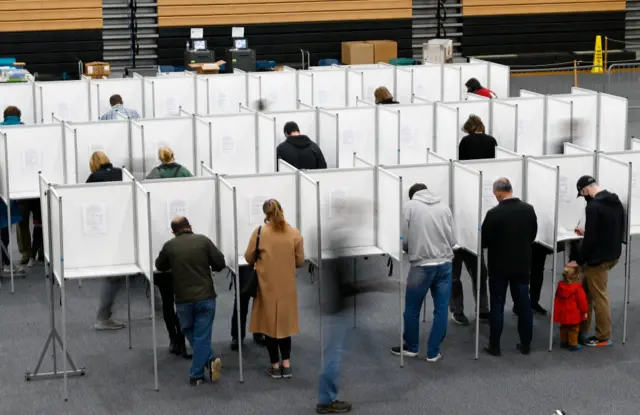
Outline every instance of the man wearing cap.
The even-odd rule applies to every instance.
[[[504,308],[507,290],[509,286],[518,320],[518,329],[520,341],[516,348],[524,355],[529,355],[533,332],[533,317],[528,289],[533,243],[537,233],[537,219],[533,206],[514,197],[511,182],[506,178],[500,178],[493,183],[493,192],[499,204],[488,211],[482,225],[482,247],[488,249],[488,265],[491,309],[490,324],[490,343],[484,350],[495,356],[501,356],[500,341],[504,320]]]
[[[583,267],[585,289],[589,308],[588,317],[581,327],[581,342],[585,345],[593,347],[603,347],[611,345],[611,314],[607,288],[608,280],[608,273],[616,264],[621,255],[624,236],[624,208],[617,195],[599,187],[594,178],[590,176],[582,176],[577,183],[578,197],[583,197],[587,201],[585,228],[576,228],[575,232],[584,237],[577,261],[572,261],[569,266],[579,266]],[[595,336],[584,338],[590,329],[593,311],[595,312],[596,328]]]

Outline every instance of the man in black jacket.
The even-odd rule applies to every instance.
[[[574,266],[578,265],[583,267],[585,289],[589,307],[588,318],[581,327],[581,340],[583,344],[593,347],[603,347],[611,345],[611,314],[607,288],[608,278],[608,273],[617,263],[622,251],[622,244],[625,233],[624,228],[625,222],[623,206],[617,195],[600,188],[592,176],[582,176],[577,183],[578,197],[583,196],[587,202],[585,228],[576,228],[576,233],[584,236],[581,249],[577,260],[569,264]],[[595,313],[596,325],[596,335],[587,339],[583,338],[591,326],[592,314],[592,308]]]
[[[494,181],[493,192],[499,204],[488,211],[482,226],[482,247],[488,249],[488,264],[491,308],[490,327],[490,343],[484,350],[497,357],[501,354],[500,343],[504,319],[504,309],[507,287],[510,286],[514,307],[518,317],[518,330],[521,341],[517,346],[522,354],[529,354],[533,328],[533,318],[528,289],[533,244],[537,233],[537,217],[532,206],[513,196],[511,183],[505,177]]]
[[[312,141],[305,135],[301,135],[298,125],[294,122],[287,122],[284,127],[284,133],[287,138],[284,142],[280,143],[277,148],[277,158],[281,159],[285,161],[298,169],[304,170],[321,169],[326,169],[327,165],[322,152],[316,143]]]

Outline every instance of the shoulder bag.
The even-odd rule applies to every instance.
[[[240,271],[239,277],[240,283],[240,296],[245,298],[248,297],[256,297],[258,289],[258,277],[257,272],[255,268],[255,264],[260,257],[259,251],[259,247],[261,234],[261,227],[258,228],[255,250],[254,253],[254,267],[242,267]]]

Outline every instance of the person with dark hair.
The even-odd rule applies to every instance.
[[[122,97],[117,94],[110,96],[109,102],[111,106],[110,110],[109,110],[98,119],[103,120],[113,120],[117,119],[117,113],[120,113],[125,116],[134,119],[140,118],[139,113],[135,109],[124,107],[124,103]]]
[[[518,317],[518,329],[520,341],[516,348],[524,355],[529,355],[533,333],[533,317],[528,290],[532,251],[532,247],[537,233],[537,217],[532,206],[513,196],[513,189],[509,180],[501,177],[493,183],[493,192],[499,204],[488,211],[482,225],[482,247],[488,250],[488,267],[490,278],[490,292],[491,308],[489,345],[485,346],[485,351],[494,356],[501,356],[500,340],[504,322],[504,308],[507,290],[510,286],[515,311]]]
[[[215,382],[220,378],[221,360],[215,354],[211,344],[212,338],[212,327],[215,315],[216,303],[216,294],[211,273],[222,271],[226,266],[224,256],[208,237],[194,233],[187,218],[178,216],[171,221],[171,228],[175,237],[164,244],[155,262],[156,269],[162,272],[171,272],[177,312],[182,331],[193,348],[192,364],[189,373],[190,384],[194,386],[204,383],[205,377],[205,367],[209,374],[210,381]]]
[[[273,379],[292,378],[291,357],[291,337],[299,332],[297,291],[296,284],[296,268],[302,267],[305,263],[303,239],[299,231],[287,223],[280,202],[271,198],[263,203],[264,224],[254,231],[247,246],[244,256],[249,265],[255,267],[258,279],[258,292],[253,302],[250,328],[251,332],[264,334],[271,364],[266,372]]]
[[[15,106],[9,106],[5,108],[3,115],[3,121],[0,125],[20,125],[25,124],[21,120],[21,112],[19,108]]]
[[[408,254],[411,265],[406,284],[406,297],[404,315],[404,344],[402,348],[398,346],[390,348],[393,355],[402,354],[409,357],[416,357],[419,351],[420,327],[419,317],[426,295],[430,290],[434,303],[433,321],[426,356],[427,362],[436,362],[442,358],[440,347],[446,335],[448,322],[447,307],[451,296],[453,248],[456,243],[453,216],[448,206],[441,202],[441,198],[432,194],[423,183],[415,183],[409,190],[409,200],[404,204],[402,234],[403,248]]]
[[[317,144],[312,141],[308,136],[301,134],[298,125],[294,122],[290,121],[285,124],[284,129],[285,140],[277,146],[277,158],[281,159],[295,167],[302,170],[323,169],[328,168],[323,154]]]
[[[395,101],[390,91],[385,87],[378,87],[374,93],[375,99],[375,103],[381,105],[386,105],[399,104],[399,102]]]
[[[494,92],[487,88],[483,87],[479,81],[475,78],[471,78],[464,84],[467,88],[467,92],[482,96],[488,98],[497,98],[497,96]]]
[[[460,161],[482,159],[491,159],[495,158],[495,148],[498,144],[495,138],[485,133],[485,127],[480,117],[472,114],[464,124],[463,131],[468,134],[460,140],[459,147],[459,152],[458,157]]]
[[[608,273],[617,264],[622,252],[622,246],[625,235],[625,214],[623,205],[617,195],[601,188],[592,176],[582,176],[577,183],[578,197],[583,197],[587,201],[586,208],[585,228],[575,228],[576,234],[584,236],[577,260],[571,262],[566,266],[579,266],[583,268],[585,291],[587,292],[588,318],[582,325],[580,333],[580,342],[586,346],[595,347],[604,347],[612,345],[611,312],[608,293]],[[594,312],[595,314],[595,336],[585,338],[591,325]]]

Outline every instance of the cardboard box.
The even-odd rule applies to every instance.
[[[100,78],[108,77],[111,72],[111,68],[109,63],[105,62],[90,62],[85,64],[85,71],[84,75],[88,77],[99,79]]]
[[[223,60],[221,60],[214,63],[204,63],[190,64],[189,67],[195,70],[199,74],[217,74],[220,70],[220,66],[221,66],[227,63]]]
[[[374,46],[374,59],[373,63],[383,62],[388,63],[393,59],[397,58],[398,49],[396,41],[386,40],[375,40],[371,41],[367,41]]]
[[[343,64],[347,65],[364,64],[370,64],[374,63],[374,45],[366,42],[342,42],[342,55],[341,59]]]

